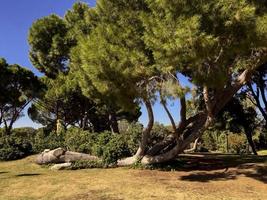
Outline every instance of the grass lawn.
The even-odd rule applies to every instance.
[[[189,167],[177,169],[176,171],[142,170],[124,168],[104,169],[91,169],[71,171],[52,171],[47,168],[34,164],[34,156],[20,160],[7,162],[0,162],[0,200],[31,200],[35,199],[50,200],[54,199],[71,200],[116,200],[121,199],[125,200],[150,199],[178,200],[182,199],[196,200],[200,199],[215,200],[223,199],[227,200],[250,199],[267,199],[267,171],[266,164],[262,164],[267,158],[265,157],[257,161],[261,164],[244,164],[237,167],[222,165],[221,162],[233,164],[233,160],[244,160],[238,156],[232,157],[228,160],[223,158],[219,161],[216,168],[206,168],[194,169]],[[218,161],[208,157],[206,160],[200,159],[198,164],[209,166],[208,161],[216,162]],[[195,158],[186,160],[188,167],[192,161],[194,167],[196,167]],[[245,160],[249,163],[255,159]]]

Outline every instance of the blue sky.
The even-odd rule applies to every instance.
[[[29,47],[27,40],[28,31],[34,21],[45,16],[49,15],[53,13],[63,16],[66,11],[71,8],[73,4],[77,0],[1,0],[0,25],[0,57],[4,57],[8,63],[12,64],[16,63],[20,65],[28,68],[38,75],[40,74],[32,65],[28,57]],[[162,107],[157,101],[154,106],[155,120],[165,124],[169,124],[168,118]],[[36,127],[41,126],[33,123],[28,117],[26,112],[24,112],[25,116],[20,119],[16,122],[15,127],[31,126]],[[176,121],[179,119],[179,102],[173,102],[169,104],[170,109],[173,114]],[[139,120],[141,122],[145,124],[147,121],[147,115],[145,110],[142,105],[142,115]],[[95,6],[95,0],[83,0],[91,6]]]

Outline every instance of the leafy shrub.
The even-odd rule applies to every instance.
[[[105,131],[97,135],[97,137],[93,146],[92,153],[93,151],[93,154],[100,157],[103,156],[105,149],[104,149],[107,144],[108,144],[112,137],[112,133],[109,131]]]
[[[162,124],[158,123],[155,123],[152,130],[150,134],[151,135],[150,140],[150,145],[152,146],[161,141],[168,135],[170,134],[170,133],[169,129]]]
[[[127,157],[133,155],[136,151],[138,147],[138,141],[140,141],[141,134],[142,130],[142,126],[140,124],[134,123],[132,124],[128,124],[128,128],[126,128],[119,134],[113,134],[109,131],[101,132],[103,133],[98,134],[94,144],[93,147],[93,154],[103,158],[103,162],[106,164],[110,164],[114,163],[119,159],[125,157]]]
[[[111,140],[104,146],[103,151],[103,156],[102,156],[104,164],[109,164],[116,163],[117,160],[121,158],[126,157],[131,155],[130,150],[128,147],[127,140],[126,142],[125,137],[122,136],[124,135],[113,135]]]
[[[11,134],[13,135],[7,136],[2,136],[0,139],[0,160],[13,160],[25,157],[26,156],[32,154],[33,150],[32,149],[32,145],[30,140],[26,137],[21,137]]]
[[[207,149],[211,151],[215,151],[218,150],[219,146],[220,146],[218,138],[220,134],[219,132],[211,130],[212,131],[209,130],[205,131],[201,138],[202,144],[202,148],[203,148]]]
[[[65,139],[65,146],[66,146],[68,150],[74,151],[91,154],[92,152],[92,147],[95,139],[95,135],[89,132],[90,131],[85,131],[81,129],[75,127],[71,127],[73,128],[69,128],[66,132]]]
[[[120,130],[121,135],[123,135],[123,137],[122,139],[127,143],[127,147],[129,150],[131,155],[134,155],[136,152],[139,146],[139,143],[141,139],[141,135],[143,127],[140,123],[128,123],[128,128],[124,130],[125,131]]]
[[[19,136],[17,137],[22,137],[30,139],[34,138],[34,137],[36,134],[37,130],[31,127],[24,127],[22,128],[14,128],[12,131],[12,135]]]
[[[220,151],[224,153],[226,153],[227,151],[227,139],[228,137],[228,153],[244,153],[246,150],[247,144],[247,140],[245,134],[240,134],[228,132],[223,132],[219,137],[219,146],[218,146]]]
[[[39,153],[43,151],[45,149],[54,149],[60,147],[65,147],[65,134],[66,133],[62,132],[58,134],[57,133],[53,131],[49,133],[45,128],[42,128],[38,129],[36,134],[33,140],[33,149],[34,153]]]
[[[243,133],[242,135],[236,134],[229,134],[228,138],[229,144],[229,149],[231,153],[235,153],[239,154],[240,153],[244,153],[246,151],[247,141],[246,137]]]

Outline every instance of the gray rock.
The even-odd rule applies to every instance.
[[[50,150],[45,149],[42,153],[37,156],[36,161],[37,164],[41,164],[58,163],[66,163],[81,160],[99,160],[99,158],[95,156],[92,156],[88,154],[74,152],[70,151],[66,151],[62,148],[56,148],[58,149]]]
[[[56,164],[49,168],[52,170],[62,170],[67,168],[71,166],[71,163],[62,163],[60,164]]]

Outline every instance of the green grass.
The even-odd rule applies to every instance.
[[[120,199],[131,200],[143,199],[150,200],[187,199],[193,200],[202,199],[206,200],[229,199],[237,200],[252,199],[267,199],[267,187],[264,179],[259,179],[264,175],[256,176],[254,174],[240,175],[237,173],[231,173],[230,168],[226,173],[225,169],[214,170],[208,169],[197,170],[184,165],[192,161],[184,159],[176,165],[176,171],[143,170],[124,168],[102,169],[93,169],[56,171],[52,171],[47,167],[42,167],[34,163],[35,156],[32,156],[21,160],[5,162],[0,162],[0,200],[77,200],[116,200]],[[225,156],[229,159],[223,158],[224,162],[230,162],[244,160],[244,157],[236,156]],[[209,164],[204,160],[200,160],[200,164],[207,167],[213,162],[220,166],[222,164],[211,158],[206,158],[210,160]],[[250,162],[255,159],[253,156],[243,162]],[[172,168],[171,163],[167,168]],[[256,160],[260,162],[264,160]],[[265,159],[267,157],[260,157]]]

